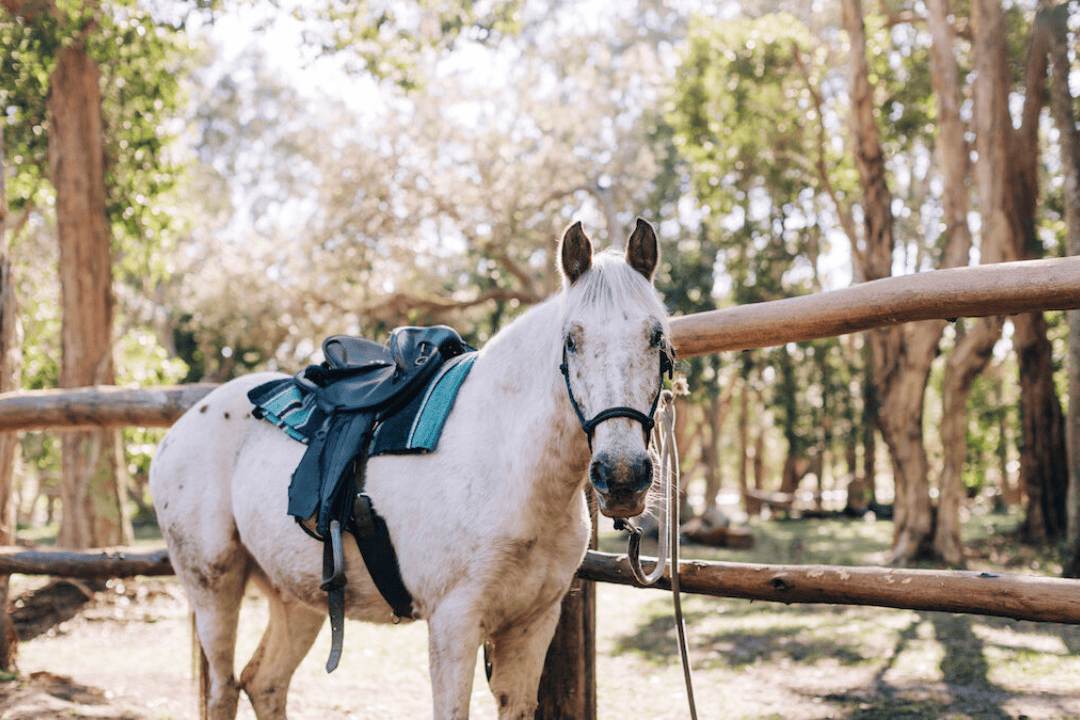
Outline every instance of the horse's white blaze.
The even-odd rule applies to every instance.
[[[559,371],[567,328],[580,327],[586,354],[570,359],[575,392],[591,414],[613,405],[628,405],[647,413],[658,384],[658,354],[651,342],[655,325],[665,323],[663,308],[643,270],[610,253],[594,258],[573,255],[575,277],[562,294],[534,308],[506,327],[482,349],[447,421],[437,451],[428,455],[374,457],[368,461],[366,489],[390,529],[403,577],[421,617],[429,623],[434,717],[467,718],[478,646],[487,641],[493,645],[494,674],[490,683],[502,718],[532,718],[543,659],[557,620],[559,605],[588,546],[589,518],[582,491],[591,461],[602,452],[617,458],[645,452],[640,424],[620,417],[603,422],[596,430],[591,455]],[[252,418],[246,392],[272,376],[263,373],[235,380],[215,390],[176,423],[163,441],[151,467],[150,484],[171,559],[196,613],[198,635],[209,660],[209,717],[234,718],[240,685],[248,695],[260,720],[283,717],[288,681],[317,634],[325,612],[325,595],[320,589],[322,548],[286,514],[288,484],[305,448],[268,423]],[[259,648],[237,682],[233,662],[237,612],[247,580],[254,579],[270,598],[270,622]],[[391,611],[376,591],[354,544],[346,537],[346,615],[351,618],[387,622]]]

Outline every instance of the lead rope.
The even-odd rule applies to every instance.
[[[660,464],[660,479],[664,489],[659,517],[657,562],[652,571],[646,575],[641,565],[640,552],[641,529],[625,522],[616,524],[630,531],[628,542],[628,553],[631,569],[636,579],[644,585],[654,584],[663,574],[667,564],[668,552],[670,548],[671,583],[674,611],[674,616],[691,720],[697,720],[696,708],[681,599],[679,572],[680,509],[678,496],[680,484],[678,451],[675,435],[674,393],[665,389],[661,395],[653,437],[654,446],[658,449]]]

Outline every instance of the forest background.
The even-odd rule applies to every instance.
[[[256,369],[294,370],[319,359],[320,339],[339,332],[381,338],[397,324],[449,323],[478,347],[509,319],[558,289],[552,253],[561,229],[580,218],[602,245],[621,242],[638,214],[657,225],[664,250],[657,283],[674,315],[806,294],[888,276],[989,262],[1080,253],[1080,152],[1075,117],[1076,2],[854,0],[698,2],[691,0],[334,3],[0,0],[0,98],[4,172],[1,273],[5,294],[0,332],[0,390],[225,380]],[[1061,551],[1067,576],[1080,574],[1080,478],[1068,479],[1080,445],[1080,317],[1049,313],[1007,318],[922,322],[856,335],[681,361],[689,389],[680,410],[684,476],[705,498],[694,512],[714,515],[717,492],[844,491],[861,505],[893,509],[893,561],[964,565],[959,520],[976,501],[1023,507],[1022,540]],[[24,434],[0,443],[0,468],[16,455],[22,487],[55,487],[63,508],[59,544],[87,548],[129,541],[132,512],[150,512],[144,477],[160,431],[135,429]]]

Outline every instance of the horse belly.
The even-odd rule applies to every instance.
[[[327,595],[321,588],[323,565],[323,544],[307,534],[288,513],[288,489],[292,473],[307,448],[263,421],[266,431],[255,432],[241,450],[232,479],[233,512],[241,540],[275,591],[295,598],[311,606],[322,609],[327,606]],[[353,619],[387,623],[392,619],[391,610],[376,590],[354,541],[350,535],[343,534],[343,545],[347,582],[345,589],[346,616]]]

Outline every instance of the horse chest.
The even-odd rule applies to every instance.
[[[580,533],[570,531],[502,541],[493,544],[491,561],[486,572],[480,575],[480,590],[488,619],[486,624],[493,628],[516,622],[558,601],[567,590],[587,545],[587,527]]]

